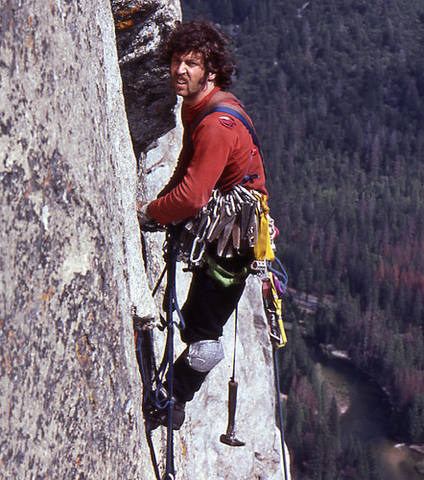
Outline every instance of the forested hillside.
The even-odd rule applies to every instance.
[[[318,308],[311,314],[289,306],[288,316],[296,319],[309,336],[322,343],[331,343],[348,352],[356,365],[378,379],[388,390],[396,408],[392,421],[394,434],[407,441],[424,443],[424,164],[424,3],[420,0],[309,0],[183,0],[184,20],[202,14],[220,24],[233,37],[239,68],[233,91],[243,100],[259,132],[266,158],[266,169],[272,212],[280,229],[279,254],[289,270],[291,288],[318,296]],[[296,325],[287,351],[283,355],[284,391],[289,394],[289,435],[297,451],[307,452],[318,436],[328,442],[331,458],[325,458],[318,452],[297,460],[297,467],[313,478],[334,479],[337,465],[345,467],[345,478],[379,478],[371,460],[354,443],[345,446],[341,454],[336,414],[315,382],[300,330]],[[359,473],[358,463],[367,468]],[[348,457],[352,467],[346,468]]]

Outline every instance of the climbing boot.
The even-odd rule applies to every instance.
[[[167,427],[168,425],[168,406],[159,410],[155,405],[149,413],[147,420],[149,425],[149,429],[152,430],[156,429],[160,425]],[[172,422],[172,430],[179,430],[184,422],[185,416],[185,403],[180,401],[173,395],[170,401],[173,403]],[[169,399],[169,395],[165,388],[162,386],[155,396],[157,397],[159,404],[165,405]]]

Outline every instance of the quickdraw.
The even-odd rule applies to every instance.
[[[278,277],[278,271],[272,268],[270,264],[268,266],[268,273],[263,276],[262,281],[262,291],[264,308],[267,319],[268,320],[269,332],[272,344],[278,349],[285,346],[287,339],[284,327],[282,315],[282,296],[285,294],[287,281],[287,274],[281,264],[282,271],[281,274],[283,277],[283,283],[281,283]]]

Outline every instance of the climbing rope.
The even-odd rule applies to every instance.
[[[143,408],[146,436],[156,480],[175,480],[173,422],[174,344],[175,327],[184,329],[184,321],[178,304],[176,292],[176,266],[178,255],[178,233],[176,229],[168,228],[164,248],[165,266],[153,290],[155,296],[166,273],[167,281],[164,303],[165,319],[161,317],[162,323],[159,329],[167,331],[164,353],[158,369],[156,365],[153,344],[153,332],[148,329],[136,332],[136,353],[143,384]],[[151,433],[152,429],[150,421],[152,409],[161,410],[167,409],[167,433],[165,466],[163,476],[161,477]],[[221,436],[221,440],[233,447],[245,444],[235,438],[234,429],[234,419],[236,404],[237,383],[235,379],[236,369],[236,342],[238,315],[238,309],[236,309],[235,316],[234,349],[232,374],[230,379],[229,400],[229,423],[226,434]],[[278,361],[278,351],[285,343],[281,338],[271,334],[270,329],[270,336],[273,350],[275,385],[279,415],[279,421],[284,472],[284,479],[288,480],[288,469],[285,446],[283,412],[280,390],[280,383]],[[276,269],[270,262],[266,262],[274,293],[280,297],[286,292],[288,276],[279,259],[275,257]],[[158,395],[167,376],[167,398],[162,398]],[[277,319],[280,316],[280,328],[283,339],[285,339],[284,329],[281,317],[281,309],[277,309]],[[268,308],[267,316],[276,313]],[[173,320],[174,313],[177,313],[178,321]]]
[[[136,354],[143,385],[143,412],[145,420],[145,432],[156,480],[174,480],[175,476],[173,431],[172,427],[173,419],[173,380],[174,374],[173,370],[174,356],[174,327],[184,328],[184,323],[177,299],[176,292],[176,264],[177,258],[176,239],[177,231],[168,228],[164,249],[165,267],[152,293],[156,293],[166,272],[167,275],[167,286],[165,296],[165,310],[166,318],[162,320],[161,329],[167,331],[164,353],[158,368],[155,361],[153,345],[153,336],[151,330],[136,331]],[[161,477],[151,433],[152,431],[150,418],[152,408],[159,410],[167,409],[167,433],[165,467],[164,475]],[[158,396],[167,374],[167,380],[168,398],[162,399]],[[180,320],[176,323],[173,318],[174,311]]]
[[[177,252],[172,234],[168,232],[166,255],[167,275],[167,288],[169,289],[168,300],[168,306],[166,314],[167,330],[167,341],[166,341],[168,376],[168,393],[169,399],[167,409],[168,409],[166,461],[166,466],[164,480],[171,480],[175,477],[174,456],[173,431],[172,427],[173,423],[173,399],[174,369],[173,360],[174,362],[174,327],[173,314],[176,304],[176,290],[175,286],[176,274],[176,264]]]
[[[280,384],[279,370],[278,363],[278,348],[273,345],[274,371],[275,381],[275,385],[277,398],[277,402],[279,415],[279,419],[280,435],[282,452],[284,472],[284,480],[288,480],[288,470],[286,454],[285,445],[284,424],[282,403],[281,399]]]
[[[263,289],[264,297],[264,306],[270,329],[269,333],[273,351],[273,359],[275,387],[279,417],[279,422],[281,445],[284,473],[284,480],[288,480],[288,464],[286,456],[284,428],[283,409],[280,387],[280,378],[278,356],[278,351],[285,346],[287,340],[285,334],[282,316],[282,298],[285,294],[287,290],[288,276],[286,271],[280,260],[276,257],[273,258],[278,268],[274,268],[271,262],[267,262],[267,266],[269,281],[269,287]],[[264,285],[268,279],[264,278]]]

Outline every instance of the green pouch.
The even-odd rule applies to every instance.
[[[243,267],[241,271],[237,272],[233,272],[226,269],[220,265],[209,255],[205,255],[204,259],[205,259],[207,266],[207,275],[216,280],[220,283],[225,287],[229,287],[236,284],[241,284],[247,277],[249,273],[248,267]]]

